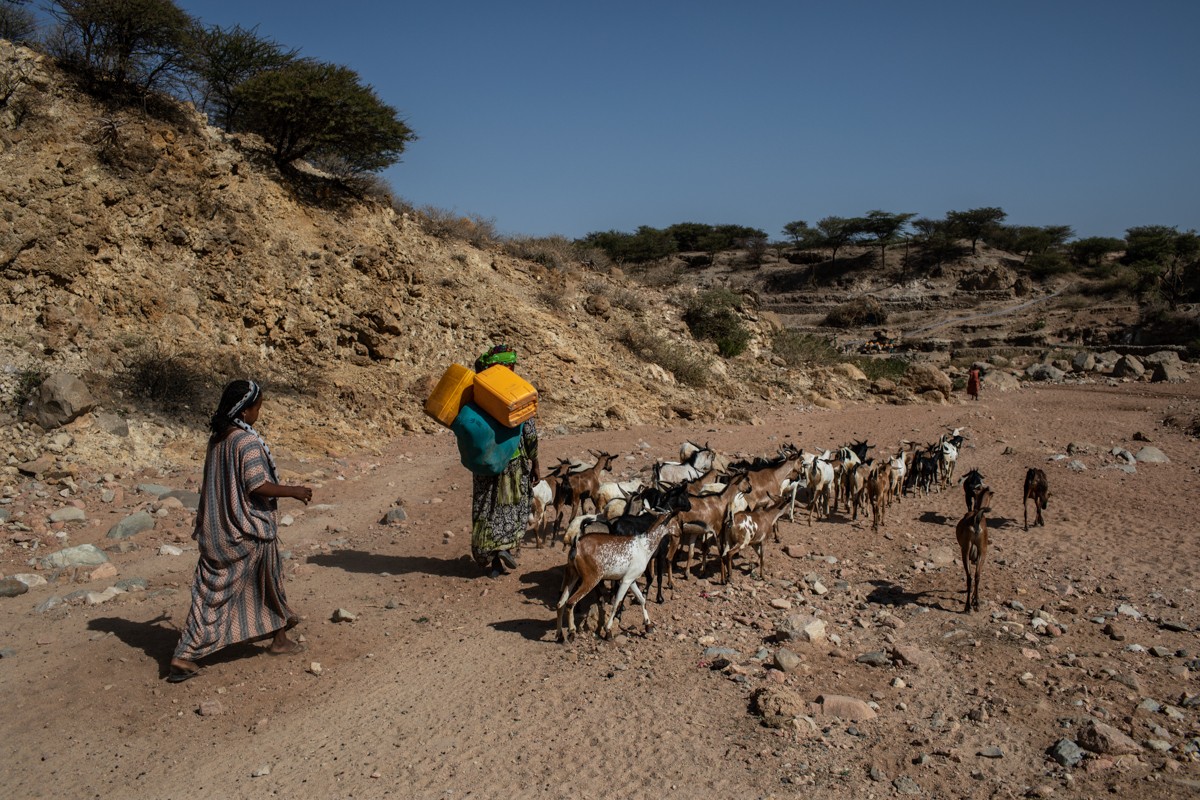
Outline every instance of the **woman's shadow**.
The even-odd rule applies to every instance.
[[[88,629],[105,633],[111,633],[131,648],[141,650],[148,657],[159,662],[160,678],[165,678],[170,673],[170,661],[180,638],[180,632],[171,619],[170,615],[164,614],[144,622],[116,617],[100,617],[88,621]],[[260,654],[264,649],[247,642],[243,642],[225,648],[205,658],[204,664],[231,662]]]

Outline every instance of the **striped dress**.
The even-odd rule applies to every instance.
[[[277,545],[276,499],[255,497],[251,492],[268,481],[276,482],[266,451],[256,435],[234,428],[222,439],[208,448],[194,534],[200,553],[186,626],[174,654],[175,658],[193,661],[234,643],[264,637],[295,624],[297,618],[288,606],[283,585],[282,564]]]

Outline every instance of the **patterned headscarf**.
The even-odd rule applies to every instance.
[[[517,364],[517,354],[514,348],[505,344],[500,344],[494,346],[478,357],[475,363],[475,371],[480,372],[497,364],[503,364],[511,367]]]

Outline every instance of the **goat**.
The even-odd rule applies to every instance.
[[[750,490],[746,492],[746,499],[750,509],[765,507],[771,504],[772,495],[778,496],[782,493],[784,483],[790,480],[799,465],[800,451],[786,447],[781,449],[780,454],[775,460],[765,462],[758,467],[747,472],[746,476],[750,483]]]
[[[746,547],[750,547],[756,554],[758,558],[760,578],[765,578],[764,542],[768,531],[773,532],[778,542],[777,526],[778,520],[787,512],[785,495],[776,496],[771,493],[767,507],[751,511],[732,513],[722,533],[721,560],[721,584],[727,584],[731,577],[733,556]]]
[[[652,627],[644,597],[635,580],[645,572],[650,559],[669,530],[668,522],[678,513],[691,509],[690,498],[683,486],[667,491],[664,503],[666,509],[652,519],[646,532],[629,536],[595,533],[581,536],[571,549],[565,569],[560,600],[557,604],[557,638],[561,643],[575,637],[574,609],[579,600],[593,590],[601,580],[617,580],[619,584],[612,606],[601,629],[601,635],[608,639],[616,612],[630,587],[642,608],[645,628],[648,632]],[[568,618],[568,634],[563,634],[563,614]]]
[[[938,465],[942,484],[948,487],[952,480],[958,455],[958,447],[943,435],[939,441]],[[962,437],[957,437],[960,442]]]
[[[966,510],[969,512],[973,510],[973,503],[976,498],[976,493],[979,487],[984,484],[985,480],[983,475],[979,472],[977,468],[973,468],[961,478],[961,482],[963,486],[966,505]]]
[[[993,495],[992,491],[985,483],[977,489],[972,510],[967,512],[957,524],[956,535],[960,548],[962,561],[966,578],[966,597],[964,613],[969,613],[972,609],[979,610],[979,590],[981,566],[986,554],[988,543],[988,528],[985,514],[990,511],[990,503]],[[974,577],[969,566],[975,564]]]
[[[595,463],[583,469],[566,473],[563,477],[560,485],[565,487],[570,500],[570,518],[574,519],[583,509],[583,504],[585,500],[591,501],[594,508],[598,511],[600,507],[596,499],[600,484],[600,472],[609,470],[616,456],[605,452],[598,453],[589,451],[596,459]]]
[[[534,534],[536,546],[540,548],[543,544],[546,516],[552,508],[555,512],[554,524],[551,534],[551,540],[560,528],[563,507],[555,501],[560,497],[560,486],[563,475],[567,472],[570,462],[561,459],[556,467],[531,488],[532,506],[530,524]]]
[[[828,450],[822,456],[814,459],[809,466],[806,477],[809,492],[808,515],[808,524],[811,528],[814,508],[817,512],[819,520],[822,515],[822,508],[825,517],[829,517],[828,495],[834,484],[834,471],[832,463],[828,459]]]
[[[702,545],[702,560],[700,567],[702,572],[707,564],[708,541],[720,541],[719,537],[729,513],[746,510],[744,493],[750,489],[748,479],[743,475],[732,479],[719,493],[702,495],[690,495],[691,504],[689,509],[681,512],[677,518],[680,528],[679,542],[668,550],[669,560],[673,559],[678,548],[687,540],[687,555],[684,570],[684,580],[690,580],[692,562],[697,542]],[[743,495],[739,502],[738,495]]]
[[[891,462],[881,461],[872,468],[866,479],[866,493],[871,505],[873,523],[872,528],[875,532],[883,525],[886,507],[890,501],[893,479]]]
[[[847,510],[852,510],[852,519],[857,520],[860,506],[864,504],[865,500],[867,480],[869,474],[873,468],[873,464],[869,462],[861,462],[848,468],[843,483],[843,487],[845,495]]]
[[[931,445],[926,448],[914,451],[912,469],[908,474],[908,487],[914,491],[918,490],[923,494],[928,494],[937,483],[939,469],[938,462],[937,445]]]
[[[1042,511],[1047,508],[1049,492],[1047,479],[1044,471],[1039,468],[1029,468],[1025,476],[1023,496],[1024,530],[1028,531],[1029,527],[1028,518],[1028,502],[1033,499],[1036,515],[1035,526],[1044,526]]]
[[[889,488],[889,505],[892,499],[899,499],[902,495],[908,470],[908,462],[903,448],[896,456],[887,462],[891,469],[891,484]]]
[[[832,484],[833,496],[833,512],[837,511],[841,496],[846,493],[846,484],[850,469],[862,461],[855,452],[846,445],[837,450],[830,461],[833,469],[834,477]],[[847,496],[847,511],[851,505]]]
[[[691,481],[712,470],[713,458],[713,451],[705,448],[691,451],[687,459],[681,462],[658,462],[653,465],[652,481],[655,486],[662,486]]]

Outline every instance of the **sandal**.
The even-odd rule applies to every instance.
[[[186,670],[172,667],[165,680],[170,683],[181,683],[199,675],[203,671],[203,667],[191,670]]]
[[[495,556],[506,566],[511,569],[518,569],[518,563],[512,554],[507,550],[498,550]]]

